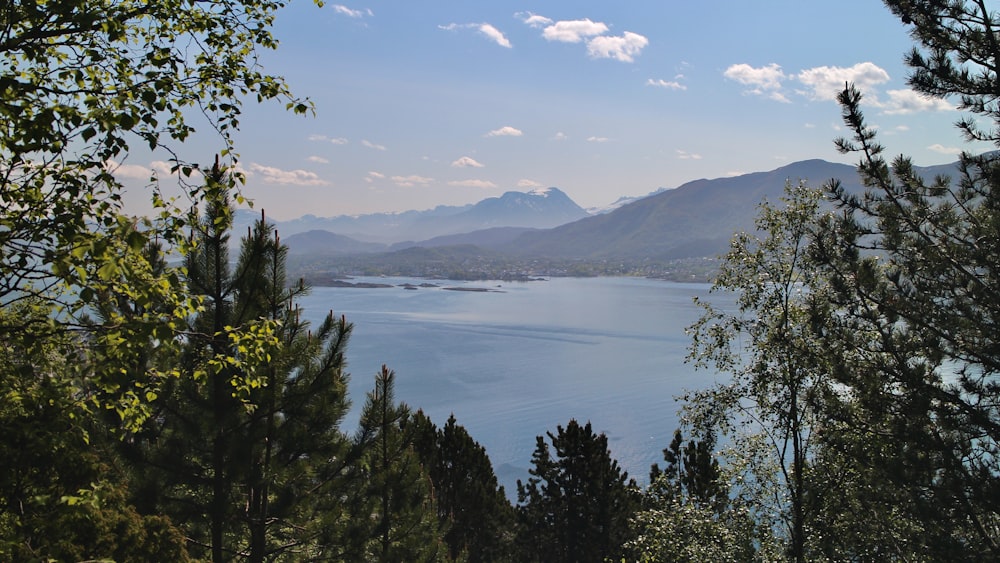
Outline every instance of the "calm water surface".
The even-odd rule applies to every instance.
[[[608,435],[612,454],[633,478],[645,483],[651,463],[659,462],[677,424],[677,394],[711,384],[714,376],[684,363],[689,341],[684,331],[700,314],[691,297],[708,295],[709,286],[630,278],[557,278],[534,282],[434,282],[443,287],[491,288],[490,292],[447,291],[441,288],[316,288],[300,301],[306,317],[316,322],[329,310],[345,315],[355,326],[347,355],[351,377],[352,412],[343,429],[353,432],[366,392],[372,388],[375,374],[384,363],[397,374],[396,398],[424,411],[440,427],[451,413],[485,447],[509,496],[515,494],[515,480],[526,478],[536,437],[575,418]],[[401,278],[354,279],[399,285],[427,281]]]

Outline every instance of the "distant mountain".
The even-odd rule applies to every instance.
[[[596,215],[605,214],[631,203],[663,192],[667,190],[667,188],[661,187],[655,191],[643,196],[622,196],[615,201],[608,205],[600,207],[595,207],[587,208],[588,215]]]
[[[586,259],[649,259],[662,260],[715,255],[725,252],[730,239],[735,232],[752,228],[759,204],[765,199],[776,202],[782,195],[786,181],[797,183],[800,179],[818,187],[830,179],[838,177],[848,190],[861,190],[861,185],[854,166],[817,160],[809,160],[791,164],[771,171],[710,180],[696,180],[625,205],[606,214],[593,216],[549,230],[524,233],[504,249],[517,255]]]
[[[310,215],[293,220],[275,222],[282,237],[310,231],[325,231],[345,236],[358,241],[392,244],[397,242],[426,240],[441,236],[478,231],[499,227],[515,227],[537,229],[547,229],[586,217],[587,212],[556,187],[526,192],[506,192],[502,196],[485,199],[473,205],[459,206],[438,206],[431,210],[322,218]],[[259,216],[256,212],[239,211],[236,220],[237,228],[242,230]]]
[[[395,243],[389,247],[389,252],[414,247],[421,247],[426,248],[448,246],[472,245],[482,248],[497,248],[508,244],[522,234],[536,229],[524,227],[497,227],[493,228],[452,235],[445,235],[418,242],[410,241]]]
[[[282,242],[289,247],[289,253],[295,255],[345,255],[383,252],[387,250],[387,246],[379,243],[362,242],[346,236],[336,234],[323,230],[313,230],[302,233],[298,233],[282,238]]]
[[[557,188],[552,187],[523,193],[510,191],[499,197],[484,199],[467,210],[446,217],[430,218],[422,218],[414,225],[426,228],[426,232],[437,231],[433,236],[463,233],[497,227],[518,227],[542,229],[550,228],[577,220],[587,216],[587,212],[573,201],[563,192]]]
[[[450,255],[448,249],[461,249],[460,256],[467,260],[477,248],[482,250],[481,259],[544,258],[556,260],[659,261],[720,255],[726,251],[733,233],[752,229],[761,201],[777,202],[782,196],[786,182],[796,183],[801,180],[818,188],[832,179],[838,179],[850,193],[863,191],[855,166],[814,159],[793,163],[775,170],[723,178],[698,180],[622,203],[619,208],[590,216],[556,187],[524,193],[512,192],[460,208],[439,207],[432,211],[364,216],[351,225],[378,225],[391,245],[364,242],[352,235],[313,232],[287,237],[288,226],[314,221],[336,223],[347,219],[301,219],[277,224],[280,232],[295,254],[364,254],[391,252],[385,258],[414,263],[424,256],[439,261]],[[938,175],[954,175],[957,166],[953,164],[916,168],[928,180]]]

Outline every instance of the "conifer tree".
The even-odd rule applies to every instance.
[[[128,487],[120,461],[113,453],[118,438],[106,429],[99,411],[95,413],[81,392],[92,369],[86,356],[86,344],[78,335],[62,334],[57,338],[46,334],[45,319],[55,314],[44,300],[26,300],[0,309],[0,322],[24,322],[27,330],[0,333],[0,457],[4,463],[0,476],[0,561],[161,560],[188,561],[182,534],[164,515],[141,515],[128,503]]]
[[[714,433],[710,432],[701,440],[691,440],[684,444],[682,432],[678,429],[675,433],[670,445],[663,450],[665,466],[662,470],[657,463],[653,465],[650,472],[650,490],[656,486],[665,488],[658,493],[662,496],[670,496],[684,498],[717,512],[724,511],[728,502],[728,488],[723,482],[718,460],[714,453],[715,441]]]
[[[1000,371],[996,324],[1000,314],[997,267],[1000,258],[1000,161],[996,152],[962,154],[954,176],[922,179],[909,159],[901,156],[889,162],[861,110],[862,93],[849,84],[839,98],[851,137],[836,142],[841,151],[859,155],[859,173],[867,188],[864,194],[848,194],[834,181],[829,191],[842,213],[821,224],[813,255],[830,281],[837,313],[824,338],[837,353],[834,374],[849,401],[828,414],[843,428],[838,450],[860,467],[870,467],[869,480],[888,484],[901,493],[895,509],[915,524],[911,545],[922,545],[931,558],[946,560],[996,560],[1000,555],[1000,418],[997,376]],[[959,0],[888,0],[884,3],[907,26],[916,44],[905,60],[912,70],[909,85],[920,94],[951,100],[966,114],[957,124],[964,138],[1000,146],[1000,45],[996,40],[1000,17],[990,3]],[[871,463],[876,454],[885,462]]]
[[[288,288],[285,272],[286,251],[263,216],[242,241],[240,255],[234,266],[230,263],[228,242],[232,213],[224,183],[219,181],[222,171],[216,167],[206,180],[221,187],[207,205],[204,219],[198,220],[194,248],[187,261],[188,281],[193,292],[204,298],[204,311],[194,321],[183,361],[188,377],[176,379],[156,403],[158,411],[151,424],[137,435],[130,453],[143,469],[136,501],[145,511],[170,513],[186,530],[193,545],[209,551],[216,562],[239,556],[258,562],[286,553],[311,554],[328,548],[322,543],[341,541],[325,524],[338,518],[338,506],[330,501],[341,495],[351,445],[338,427],[348,407],[343,356],[352,325],[330,314],[314,333],[302,319],[293,300],[307,290],[303,287]],[[263,334],[272,345],[261,354],[242,345],[240,333]],[[256,362],[233,361],[257,354]]]
[[[451,415],[443,428],[438,429],[422,411],[417,411],[406,424],[414,432],[414,444],[433,485],[439,520],[447,531],[445,536],[452,559],[463,557],[471,563],[509,561],[513,555],[514,511],[497,479],[485,448],[475,441]]]
[[[607,444],[607,436],[594,434],[590,422],[582,427],[574,418],[564,428],[558,425],[556,434],[546,433],[555,451],[554,458],[548,444],[542,436],[536,437],[536,448],[532,457],[531,477],[526,484],[518,481],[519,518],[518,545],[520,561],[581,563],[620,559],[624,553],[624,547],[631,535],[630,520],[639,507],[640,496],[636,484],[611,456]]]
[[[448,548],[444,541],[444,531],[438,519],[433,486],[414,448],[414,435],[408,421],[411,414],[408,406],[395,400],[395,373],[384,365],[375,378],[375,388],[368,393],[361,417],[356,443],[362,449],[361,460],[357,467],[357,482],[361,484],[354,500],[348,535],[354,539],[345,559],[385,562],[410,561],[449,561]]]

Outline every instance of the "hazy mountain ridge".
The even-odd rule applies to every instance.
[[[625,205],[606,214],[594,216],[549,230],[523,234],[504,250],[523,256],[540,256],[585,259],[613,259],[617,258],[666,260],[715,255],[724,252],[733,233],[752,228],[759,204],[766,199],[775,202],[782,196],[786,181],[796,183],[801,179],[817,187],[832,178],[839,178],[848,190],[856,191],[862,188],[854,166],[814,159],[790,164],[774,170],[724,178],[696,180]]]
[[[284,238],[297,254],[309,245],[334,244],[338,249],[328,249],[324,254],[340,254],[397,251],[411,247],[438,248],[463,245],[462,255],[467,255],[469,246],[479,247],[485,253],[509,258],[608,261],[666,261],[719,255],[727,251],[729,240],[736,231],[752,229],[761,201],[777,202],[782,197],[785,184],[803,182],[819,188],[832,179],[838,179],[849,192],[861,192],[863,188],[854,166],[813,159],[793,163],[770,171],[713,179],[698,179],[669,190],[660,190],[644,197],[625,202],[617,208],[598,215],[587,215],[560,190],[553,188],[526,193],[509,192],[498,198],[490,198],[453,214],[435,218],[423,217],[415,222],[446,223],[444,228],[458,231],[379,247],[346,238],[322,238],[317,234],[308,235],[312,242],[300,244],[297,236]],[[544,218],[551,221],[575,215],[585,216],[550,228],[513,227],[502,223],[507,218],[524,218],[524,209],[545,209]],[[916,169],[927,178],[956,172],[955,163]],[[553,207],[545,205],[550,201],[559,204]],[[460,230],[463,225],[471,226],[465,231]]]
[[[625,205],[607,214],[594,216],[549,230],[523,234],[502,250],[521,256],[538,256],[588,260],[610,260],[619,259],[664,261],[724,254],[734,233],[753,229],[759,205],[766,200],[776,204],[783,195],[786,182],[795,184],[801,181],[819,189],[833,179],[838,179],[848,192],[861,193],[864,189],[855,166],[813,159],[793,163],[773,170],[723,178],[696,180]],[[952,175],[958,170],[955,163],[926,167],[915,167],[928,181],[939,175]]]
[[[546,229],[587,217],[587,212],[556,187],[526,192],[512,191],[465,206],[438,206],[431,210],[322,218],[309,215],[292,220],[274,222],[283,237],[319,230],[332,232],[361,242],[380,243],[387,245],[409,240],[418,241],[498,227],[516,227],[536,229]],[[251,224],[259,215],[254,212],[238,212],[237,227],[243,229],[245,224]]]
[[[622,196],[610,204],[605,206],[591,207],[586,209],[590,215],[597,215],[609,213],[624,206],[642,199],[656,195],[668,190],[668,188],[661,187],[656,190],[645,195],[639,196]]]

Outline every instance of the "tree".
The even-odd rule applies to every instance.
[[[657,464],[653,465],[650,472],[650,488],[647,492],[657,491],[657,495],[684,498],[703,506],[711,508],[716,511],[724,510],[729,500],[727,486],[722,482],[718,459],[714,455],[715,439],[714,433],[710,432],[701,440],[691,440],[684,444],[682,433],[679,428],[675,433],[670,445],[662,451],[666,466],[661,470]]]
[[[1000,467],[996,462],[1000,417],[995,409],[997,360],[991,323],[1000,310],[993,264],[998,257],[993,239],[1000,234],[996,221],[995,164],[989,156],[963,156],[958,187],[941,177],[929,185],[916,175],[908,159],[898,158],[891,168],[883,161],[859,110],[860,93],[850,88],[841,95],[846,119],[853,123],[857,145],[842,143],[845,149],[859,148],[866,154],[859,170],[871,189],[861,197],[847,195],[835,183],[830,189],[847,211],[840,222],[828,222],[815,251],[836,292],[834,299],[841,313],[828,338],[846,351],[836,372],[838,381],[857,401],[843,412],[846,421],[893,437],[893,471],[884,474],[909,492],[923,522],[930,513],[948,516],[952,523],[935,544],[952,545],[943,556],[977,559],[998,552],[996,501],[1000,500]]]
[[[243,96],[285,100],[296,113],[309,110],[309,104],[292,97],[281,78],[264,74],[255,61],[255,49],[277,46],[269,28],[282,1],[191,2],[170,0],[162,2],[73,0],[62,2],[9,2],[0,12],[2,68],[0,72],[0,202],[0,340],[9,341],[30,333],[23,357],[51,363],[51,354],[65,354],[65,369],[20,368],[3,373],[4,386],[22,393],[10,405],[58,404],[68,418],[49,419],[54,428],[37,429],[34,424],[12,424],[6,431],[11,442],[43,447],[35,438],[62,427],[67,466],[94,468],[94,459],[75,456],[95,446],[86,442],[86,424],[108,423],[113,436],[135,432],[152,413],[151,405],[164,384],[181,373],[167,358],[176,358],[182,328],[200,305],[188,295],[178,269],[161,267],[165,251],[184,251],[184,214],[163,198],[154,178],[151,198],[161,214],[153,219],[126,217],[121,206],[123,188],[113,174],[135,146],[166,154],[193,204],[202,200],[202,186],[186,182],[196,168],[180,152],[180,144],[193,133],[201,115],[220,140],[222,153],[235,159],[231,134],[238,126]],[[121,488],[107,489],[103,480],[60,480],[61,485],[80,486],[62,499],[50,497],[42,520],[51,526],[38,537],[58,538],[57,531],[86,528],[84,521],[110,521],[102,509],[60,530],[61,518],[84,514],[76,497],[119,503]],[[131,559],[180,559],[180,551],[128,555],[100,549],[87,554]],[[86,539],[71,540],[82,550],[49,554],[59,559],[84,558]],[[43,463],[41,452],[22,451],[24,458]],[[131,303],[128,309],[108,305],[110,299]],[[106,312],[94,323],[91,311]],[[46,393],[58,388],[59,400]]]
[[[31,330],[0,334],[0,424],[5,429],[0,436],[0,456],[4,461],[4,471],[0,473],[0,559],[14,561],[89,560],[112,558],[116,560],[189,560],[181,533],[165,515],[141,515],[129,504],[125,473],[114,451],[116,438],[108,433],[101,420],[76,393],[85,386],[88,369],[79,335],[66,334],[57,338],[41,338]],[[21,321],[52,314],[45,301],[24,301],[0,310],[0,323],[12,315]],[[45,327],[44,321],[27,325]]]
[[[456,560],[463,556],[471,563],[510,561],[513,554],[514,511],[496,477],[485,449],[473,439],[452,414],[443,428],[438,429],[428,417],[418,410],[405,424],[413,431],[415,448],[432,482],[439,520],[446,531],[445,537],[451,558]]]
[[[384,366],[375,378],[375,388],[368,394],[361,416],[356,442],[362,450],[361,462],[357,466],[357,482],[363,483],[356,493],[348,534],[354,541],[344,559],[386,562],[407,561],[448,561],[448,548],[444,541],[444,532],[438,519],[433,486],[414,448],[414,434],[408,420],[411,414],[406,403],[396,403],[394,395],[395,373]]]
[[[820,192],[803,184],[796,186],[788,184],[783,208],[762,204],[756,224],[760,236],[746,232],[735,235],[712,290],[734,292],[737,310],[733,312],[704,302],[705,314],[689,330],[692,340],[690,357],[700,366],[712,365],[721,372],[733,374],[729,381],[690,395],[685,409],[691,414],[694,426],[709,434],[717,429],[731,436],[737,444],[755,434],[770,447],[763,451],[746,442],[736,448],[744,453],[765,456],[747,465],[753,475],[741,489],[764,512],[781,516],[791,560],[805,561],[807,552],[807,490],[818,408],[831,393],[827,349],[819,331],[831,314],[825,283],[808,261],[809,232],[819,215]]]
[[[213,560],[223,560],[238,554],[256,562],[290,553],[312,553],[331,539],[326,524],[340,514],[334,499],[341,495],[346,464],[352,459],[350,441],[338,427],[348,408],[344,354],[352,326],[330,314],[314,333],[301,317],[294,300],[308,289],[303,286],[289,287],[284,269],[287,251],[263,216],[242,240],[239,260],[230,265],[228,241],[232,214],[226,183],[219,181],[224,171],[217,168],[206,175],[211,183],[204,218],[196,221],[193,249],[187,256],[187,276],[193,292],[204,297],[204,311],[193,319],[182,359],[187,377],[175,379],[153,403],[156,416],[124,446],[142,471],[137,502],[148,512],[171,514],[185,529],[195,545],[210,546]],[[256,349],[246,343],[242,335],[254,335],[252,342],[271,342],[266,348]]]
[[[997,153],[961,154],[955,176],[921,179],[909,159],[901,156],[889,162],[861,110],[862,93],[849,84],[839,97],[851,138],[838,140],[840,151],[859,154],[858,172],[868,189],[862,194],[848,194],[834,181],[828,190],[843,212],[820,225],[813,256],[833,290],[831,298],[837,309],[836,323],[831,323],[826,339],[841,353],[834,371],[836,382],[852,400],[834,413],[843,424],[884,450],[887,462],[872,466],[876,476],[895,487],[907,502],[899,504],[918,526],[917,538],[934,558],[957,560],[992,560],[1000,556],[1000,450],[1000,424],[996,319],[1000,317],[1000,298],[996,264],[1000,261],[1000,165]],[[957,125],[967,140],[1000,144],[1000,109],[995,102],[1000,92],[1000,44],[996,43],[997,13],[985,2],[929,1],[886,1],[886,5],[909,28],[916,45],[906,59],[913,72],[908,82],[919,94],[955,100],[960,110],[970,112]],[[862,467],[877,450],[845,446],[841,450]]]
[[[564,428],[558,425],[556,434],[546,433],[556,453],[554,458],[543,436],[536,437],[536,448],[532,456],[531,477],[526,484],[518,480],[519,544],[521,561],[567,562],[602,562],[609,558],[614,560],[624,556],[624,546],[631,536],[629,521],[639,506],[639,491],[636,485],[611,457],[605,434],[595,435],[589,422],[583,426],[573,419]]]
[[[125,343],[158,340],[164,347],[175,341],[173,329],[196,310],[174,270],[155,277],[143,251],[158,241],[170,251],[184,251],[184,214],[160,193],[158,178],[151,178],[151,198],[160,215],[152,219],[127,217],[122,210],[123,187],[114,172],[136,147],[166,156],[193,205],[202,200],[202,184],[187,181],[199,169],[182,155],[180,145],[199,128],[214,132],[220,142],[220,153],[236,161],[232,137],[239,124],[243,97],[283,100],[293,112],[308,112],[310,103],[294,98],[281,78],[263,73],[256,61],[256,49],[275,49],[277,42],[269,30],[275,12],[285,0],[240,0],[221,4],[172,0],[162,2],[73,0],[55,3],[11,3],[0,11],[2,68],[0,95],[0,201],[0,307],[28,299],[43,300],[59,311],[49,319],[7,317],[0,332],[24,330],[26,321],[47,327],[49,333],[77,328],[93,331],[98,359],[91,383],[105,387],[99,395],[133,429],[148,413],[148,396],[161,381],[178,373],[149,373],[144,387],[121,384],[120,373],[137,359]],[[135,301],[157,301],[170,304],[170,309],[115,317],[99,328],[83,318],[108,294],[130,294]]]
[[[773,554],[771,536],[761,530],[748,507],[730,497],[730,486],[714,451],[715,439],[711,432],[701,440],[693,439],[684,444],[681,431],[677,430],[671,443],[663,452],[666,465],[662,470],[655,463],[650,472],[650,483],[643,495],[643,509],[634,517],[635,538],[628,543],[628,548],[640,562],[750,561],[767,559]]]
[[[242,0],[218,5],[176,0],[161,2],[75,0],[56,3],[12,3],[0,12],[4,34],[0,49],[4,62],[0,108],[5,124],[0,135],[0,197],[5,203],[0,229],[0,246],[8,258],[0,262],[0,304],[6,305],[29,295],[49,299],[55,296],[47,291],[62,280],[80,284],[116,258],[102,233],[114,227],[120,211],[121,185],[114,179],[114,168],[136,143],[152,150],[162,149],[171,153],[178,168],[189,174],[192,169],[174,150],[196,130],[192,117],[203,114],[222,142],[226,155],[233,149],[231,135],[238,126],[243,96],[252,95],[260,99],[284,99],[295,112],[307,112],[308,104],[292,97],[281,78],[264,74],[256,62],[256,48],[273,49],[278,44],[268,29],[283,1]],[[190,189],[196,200],[200,186]]]

